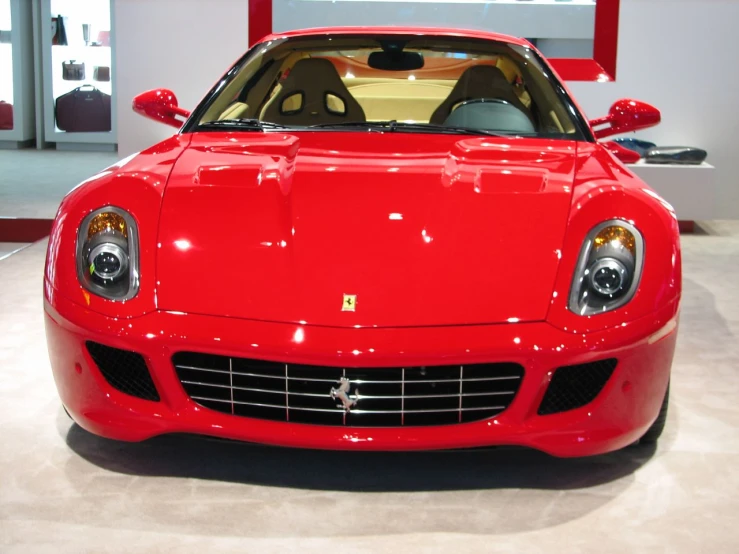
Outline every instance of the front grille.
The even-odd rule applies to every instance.
[[[289,364],[203,354],[182,352],[172,356],[176,372],[187,394],[202,406],[224,413],[262,419],[335,426],[382,427],[438,425],[462,423],[489,418],[499,414],[509,406],[516,394],[523,376],[523,367],[513,363],[395,368],[345,368]],[[347,402],[356,401],[349,411],[345,410],[341,397],[342,383]],[[336,397],[332,398],[332,388]]]
[[[571,410],[582,407],[593,401],[602,390],[616,368],[617,359],[608,359],[585,364],[561,367],[556,370],[538,410],[538,415],[548,415]]]
[[[159,401],[160,397],[152,380],[144,358],[138,353],[119,349],[88,341],[86,345],[91,357],[108,383],[114,388],[126,394],[147,400]]]

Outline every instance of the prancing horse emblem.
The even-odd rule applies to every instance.
[[[349,395],[351,384],[349,380],[345,377],[340,377],[338,388],[332,388],[330,392],[331,399],[337,399],[341,401],[346,412],[350,411],[352,407],[356,406],[359,399],[359,393],[358,389],[355,389],[355,394],[352,396]]]
[[[356,305],[357,295],[345,294],[343,296],[342,311],[349,311],[353,312],[356,311]]]

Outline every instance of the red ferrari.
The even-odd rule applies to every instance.
[[[361,450],[442,449],[518,444],[565,457],[605,453],[639,441],[656,442],[665,424],[682,284],[678,223],[672,208],[623,165],[628,153],[596,139],[658,124],[658,110],[633,100],[618,101],[604,118],[588,121],[552,68],[528,41],[484,32],[417,28],[331,28],[271,35],[247,51],[190,114],[167,89],[146,92],[134,99],[134,111],[178,128],[178,134],[89,178],[63,200],[50,237],[45,274],[45,319],[52,370],[61,399],[71,417],[90,433],[134,442],[165,433],[193,433],[283,446]]]

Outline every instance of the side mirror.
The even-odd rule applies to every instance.
[[[191,115],[189,111],[179,108],[177,99],[173,92],[167,89],[154,89],[142,93],[136,96],[133,100],[132,108],[137,113],[143,116],[175,127],[179,129],[182,125],[183,121],[175,117],[179,116],[185,119]]]
[[[661,115],[659,110],[648,104],[639,101],[628,99],[622,99],[613,104],[609,111],[608,116],[590,121],[591,128],[593,127],[596,138],[602,138],[626,132],[639,130],[655,126],[659,124],[661,120]],[[610,126],[602,129],[594,129],[608,124]]]

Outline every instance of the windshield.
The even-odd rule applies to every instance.
[[[563,89],[533,51],[526,47],[488,40],[438,36],[346,35],[285,38],[259,45],[235,66],[192,115],[185,130],[248,130],[267,131],[277,129],[364,131],[380,128],[403,132],[445,132],[584,139],[583,126],[578,113]]]

